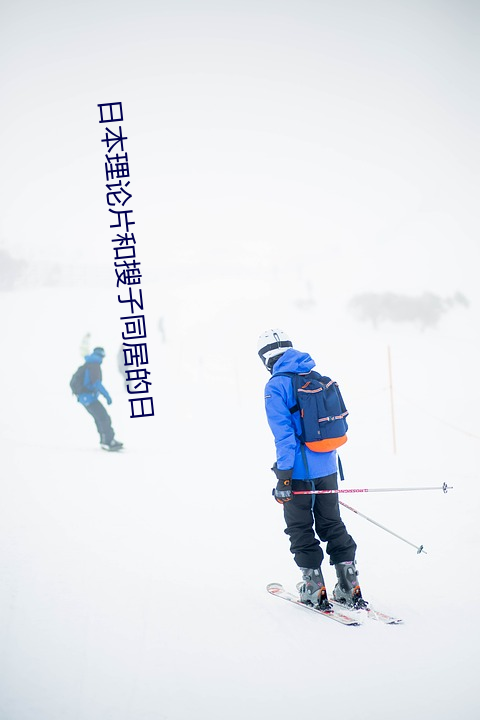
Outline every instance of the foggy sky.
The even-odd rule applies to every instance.
[[[19,257],[72,262],[110,263],[110,232],[105,201],[104,152],[97,103],[124,102],[124,131],[127,136],[136,226],[146,265],[209,268],[233,262],[242,268],[277,266],[288,273],[292,247],[300,245],[306,256],[342,262],[342,275],[353,289],[467,291],[476,286],[478,167],[478,4],[470,2],[171,2],[3,3],[0,35],[2,102],[1,244]]]

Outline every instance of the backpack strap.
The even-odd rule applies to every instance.
[[[305,444],[300,437],[296,435],[296,437],[300,444],[300,449],[305,470],[306,474],[306,480],[312,482],[312,490],[313,488],[313,483],[310,477],[310,473],[305,448]],[[276,373],[275,377],[282,376],[290,378],[293,386],[294,395],[296,398],[297,392],[297,379],[300,375],[296,373],[287,372],[282,373]],[[299,406],[296,402],[295,405],[288,409],[292,415],[299,410]],[[312,496],[314,502],[315,497],[316,496]],[[313,502],[312,505],[313,508]]]
[[[281,377],[279,376],[289,377],[291,380],[295,398],[297,395],[297,379],[300,375],[298,373],[286,372],[281,373],[276,373],[274,377]],[[297,402],[296,404],[289,409],[289,413],[293,414],[299,410],[299,406]],[[314,371],[309,371],[311,372],[307,374],[309,374]]]

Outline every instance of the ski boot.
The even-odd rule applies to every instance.
[[[319,609],[325,611],[330,611],[332,607],[328,600],[323,576],[320,568],[316,569],[300,568],[302,572],[303,582],[297,584],[297,589],[300,595],[300,601],[303,603],[313,605]]]
[[[356,609],[365,609],[368,603],[363,599],[360,587],[357,579],[358,573],[355,561],[347,561],[335,565],[336,572],[338,581],[333,591],[333,597],[336,601],[345,605],[346,607]]]

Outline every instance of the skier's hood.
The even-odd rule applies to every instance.
[[[288,348],[275,363],[273,370],[272,376],[282,372],[303,373],[308,373],[316,364],[309,354],[290,348]]]
[[[101,364],[103,359],[104,358],[100,355],[95,353],[92,353],[84,357],[86,363],[96,363]]]

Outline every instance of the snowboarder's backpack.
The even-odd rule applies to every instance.
[[[86,362],[76,370],[72,377],[70,381],[70,386],[72,393],[78,396],[83,392],[86,392],[86,389],[84,385],[86,366]]]
[[[347,440],[346,434],[348,427],[346,420],[348,413],[337,383],[329,378],[313,371],[306,374],[286,373],[275,373],[275,377],[286,376],[291,378],[296,402],[290,410],[291,415],[299,410],[302,432],[298,439],[311,450],[317,452],[328,452],[337,448],[344,444]]]

